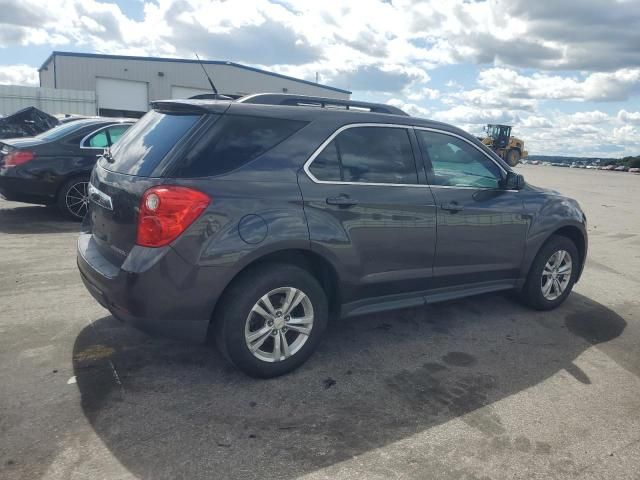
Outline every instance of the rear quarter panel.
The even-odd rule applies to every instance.
[[[231,273],[239,271],[253,261],[265,255],[276,251],[290,249],[309,249],[309,235],[302,205],[302,199],[297,183],[288,181],[278,182],[264,182],[224,179],[192,179],[180,181],[180,185],[191,187],[207,193],[213,200],[205,212],[172,246],[186,260],[193,264],[204,266],[225,267],[231,269]]]

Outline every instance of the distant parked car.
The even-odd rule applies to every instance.
[[[624,166],[620,165],[622,166],[618,166],[613,169],[616,171],[623,171],[623,172],[628,170],[628,167]]]
[[[90,173],[97,160],[103,154],[104,149],[113,145],[133,123],[131,119],[94,118],[77,120],[57,126],[34,137],[0,140],[0,194],[8,200],[38,204],[57,204],[60,210],[70,219],[81,220],[87,212],[88,198],[87,187]]]
[[[629,173],[640,173],[640,168],[634,167],[628,170]]]

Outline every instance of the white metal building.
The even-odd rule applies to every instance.
[[[51,89],[63,89],[89,91],[95,92],[96,107],[100,115],[123,116],[139,116],[148,110],[150,101],[172,98],[187,98],[194,95],[212,92],[201,66],[197,60],[77,53],[54,51],[39,69],[40,86]],[[289,93],[349,100],[351,92],[341,89],[225,61],[202,61],[202,64],[213,81],[219,93],[234,96],[241,96],[254,93]]]

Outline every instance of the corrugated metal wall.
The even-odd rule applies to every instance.
[[[28,87],[9,85],[0,85],[0,114],[6,116],[26,107],[34,106],[50,114],[71,114],[96,115],[96,99],[94,91],[71,90],[35,87]]]
[[[172,87],[186,87],[210,91],[210,87],[200,65],[196,63],[157,61],[148,60],[55,55],[40,73],[41,86],[83,90],[95,90],[97,77],[148,82],[149,101],[171,98]],[[205,64],[206,69],[212,77],[219,92],[224,94],[241,95],[256,93],[286,93],[321,96],[347,100],[351,95],[320,86],[280,77],[227,64]]]

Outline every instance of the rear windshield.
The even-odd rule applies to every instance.
[[[67,123],[59,125],[38,135],[35,137],[44,141],[50,141],[59,139],[66,135],[80,130],[88,125],[94,124],[99,127],[100,123],[94,123],[96,122],[91,120],[87,121],[78,120]]]
[[[306,122],[272,118],[231,115],[225,115],[211,127],[170,173],[172,177],[190,178],[220,175],[240,167],[268,151],[287,138],[304,126]]]
[[[111,149],[109,160],[103,158],[99,165],[108,170],[129,175],[150,176],[155,169],[171,149],[202,116],[199,115],[166,114],[151,110],[130,128]]]

